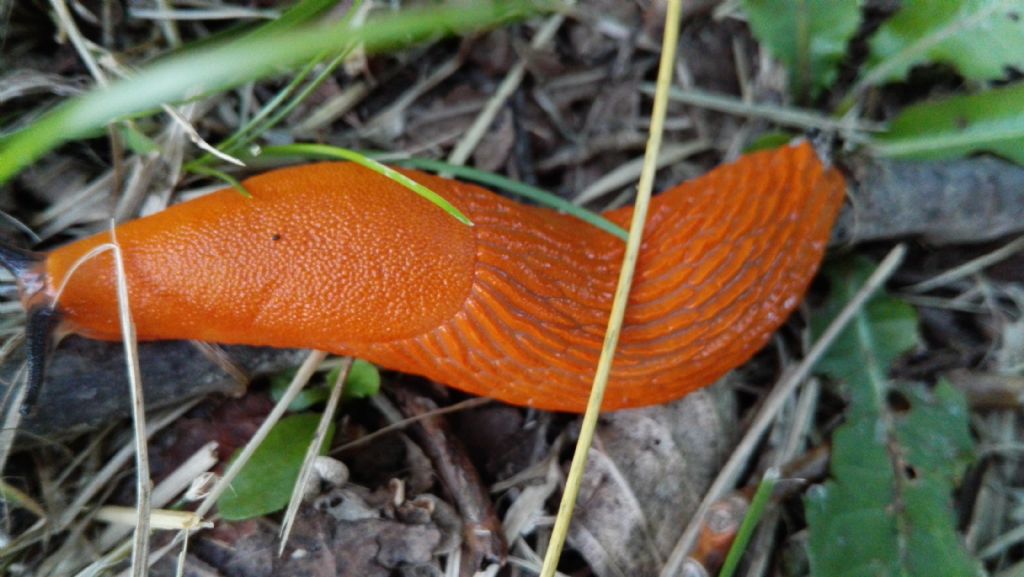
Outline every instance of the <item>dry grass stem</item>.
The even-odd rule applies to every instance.
[[[670,97],[675,101],[724,113],[767,120],[777,124],[804,130],[821,130],[838,133],[850,142],[863,143],[868,142],[868,133],[883,130],[880,125],[863,120],[836,120],[831,117],[815,112],[795,108],[764,104],[748,103],[729,96],[693,89],[682,90],[674,88]],[[653,86],[645,85],[640,89],[647,94],[653,93]]]
[[[642,172],[646,157],[640,157],[622,164],[595,181],[579,193],[573,200],[574,204],[581,205],[589,203],[601,197],[609,192],[621,189],[636,181]],[[658,169],[677,164],[683,160],[708,149],[710,144],[703,140],[695,140],[689,142],[667,145],[659,152],[656,163]],[[627,191],[627,196],[632,196],[632,191]]]
[[[541,570],[541,577],[551,577],[555,574],[568,531],[589,454],[623,321],[641,244],[663,136],[663,123],[667,114],[668,95],[677,48],[682,0],[669,0],[666,14],[662,50],[659,64],[657,89],[655,94],[649,140],[646,149],[645,161],[638,185],[636,202],[630,225],[629,234],[603,345],[566,484]]]
[[[492,124],[499,111],[520,85],[525,75],[527,63],[525,57],[521,59],[512,67],[465,134],[448,156],[448,163],[456,165],[463,165],[475,149],[486,132]],[[566,18],[561,14],[555,14],[547,19],[535,35],[530,44],[531,50],[539,50],[549,44],[563,23]]]
[[[904,288],[906,292],[921,293],[944,287],[978,273],[987,268],[1010,257],[1024,249],[1024,237],[1019,237],[993,251],[964,263],[932,278]]]
[[[285,547],[308,484],[314,471],[314,462],[319,455],[330,426],[333,422],[344,390],[345,383],[352,365],[351,357],[346,357],[343,362],[337,378],[332,386],[330,395],[315,432],[309,444],[298,476],[292,492],[279,534],[280,540],[278,555],[283,555]]]
[[[661,577],[669,577],[676,575],[692,548],[709,507],[735,485],[765,431],[769,428],[793,391],[806,379],[813,367],[843,330],[867,302],[901,264],[906,252],[905,245],[899,245],[891,250],[857,293],[832,322],[800,363],[792,370],[783,375],[766,398],[750,426],[709,489],[662,570]]]

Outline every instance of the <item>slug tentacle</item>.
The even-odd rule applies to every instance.
[[[245,181],[251,200],[227,189],[117,228],[128,278],[129,296],[139,339],[193,339],[228,343],[318,349],[365,358],[386,368],[422,375],[460,389],[514,403],[548,409],[583,411],[599,355],[624,250],[621,240],[555,211],[516,203],[479,187],[411,171],[404,172],[443,196],[476,224],[468,228],[394,181],[354,164],[323,163],[274,171]],[[824,166],[808,144],[748,156],[654,198],[604,407],[611,410],[667,401],[709,384],[754,354],[794,308],[816,270],[845,191],[841,174]],[[69,283],[58,304],[68,329],[94,338],[119,339],[112,262],[107,254],[86,263]],[[105,233],[56,250],[46,259],[46,286],[59,286],[78,257],[109,237]],[[630,207],[606,213],[607,219],[626,226],[633,211]]]
[[[43,268],[46,258],[46,254],[23,249],[0,242],[0,266],[8,270],[14,277],[18,287],[18,291],[27,309],[27,319],[25,331],[27,372],[25,391],[20,409],[21,415],[27,415],[33,411],[44,379],[47,360],[54,340],[54,331],[59,323],[60,315],[44,291],[45,275]]]
[[[61,316],[59,311],[48,304],[36,304],[27,310],[28,316],[26,327],[26,353],[27,377],[23,399],[19,411],[24,416],[34,412],[45,377],[47,361],[54,346],[54,335],[59,324]]]

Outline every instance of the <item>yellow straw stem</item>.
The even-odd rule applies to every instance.
[[[653,186],[658,154],[661,144],[678,38],[682,0],[668,0],[664,34],[649,136],[624,258],[602,350],[562,499],[540,575],[544,577],[553,577],[565,542],[593,438],[620,333],[640,247]]]

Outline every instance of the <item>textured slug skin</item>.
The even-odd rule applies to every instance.
[[[245,181],[253,199],[227,189],[118,227],[115,232],[124,253],[131,307],[140,340],[193,339],[213,342],[316,349],[364,358],[387,368],[421,375],[466,391],[512,403],[554,410],[583,411],[596,366],[624,248],[624,242],[566,215],[514,202],[479,187],[416,172],[406,172],[449,200],[476,223],[468,228],[404,187],[355,164],[321,163],[274,171]],[[752,356],[796,306],[816,270],[844,194],[842,175],[824,167],[808,144],[753,154],[657,196],[652,203],[630,301],[604,406],[608,410],[665,402],[707,385]],[[119,340],[112,255],[108,252],[81,265],[58,296],[66,329],[94,338]],[[74,262],[111,236],[107,232],[55,250],[46,259],[46,295],[53,300]],[[608,219],[628,227],[631,207],[606,213]]]

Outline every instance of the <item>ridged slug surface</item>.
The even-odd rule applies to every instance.
[[[116,235],[124,249],[132,309],[141,339],[185,338],[217,342],[319,349],[361,357],[388,368],[421,375],[472,393],[545,409],[583,411],[602,343],[625,243],[569,216],[513,202],[481,188],[420,173],[407,172],[449,200],[476,223],[468,228],[398,184],[356,165],[328,163],[278,170],[246,181],[252,200],[228,189],[117,228]],[[751,357],[794,309],[817,268],[845,190],[841,175],[824,167],[808,144],[750,155],[654,198],[604,409],[632,407],[669,401],[710,383]],[[106,255],[84,264],[70,281],[59,302],[70,329],[97,338],[118,339],[112,261]],[[60,248],[47,259],[52,293],[76,259],[110,237],[107,233]],[[608,218],[627,227],[632,208],[606,213]]]

